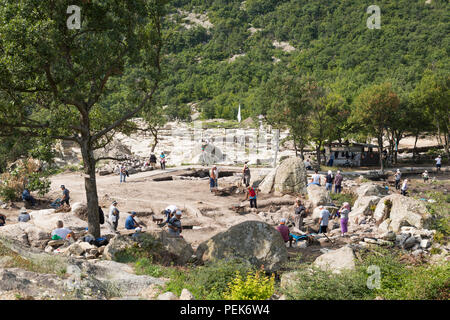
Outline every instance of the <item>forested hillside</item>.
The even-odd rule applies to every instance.
[[[273,75],[288,71],[295,75],[309,75],[321,85],[337,93],[350,103],[364,87],[377,83],[390,82],[398,94],[409,94],[421,79],[426,69],[449,73],[449,2],[442,0],[433,0],[427,4],[425,0],[380,0],[369,2],[361,0],[246,0],[176,0],[170,2],[165,23],[165,56],[163,64],[166,77],[159,89],[158,101],[160,105],[168,105],[167,110],[172,118],[188,119],[190,114],[188,103],[197,103],[205,118],[235,118],[239,102],[242,107],[243,118],[253,115],[255,111],[255,97],[259,96],[258,88]],[[367,6],[377,4],[381,10],[381,29],[369,29],[365,24],[370,15],[366,13]]]

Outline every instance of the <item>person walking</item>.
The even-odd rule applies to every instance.
[[[332,190],[332,186],[334,178],[334,177],[331,170],[329,170],[327,175],[326,178],[326,182],[325,186],[327,191],[331,192]]]
[[[334,180],[335,186],[335,193],[340,193],[342,192],[342,188],[343,176],[342,176],[340,171],[338,170]]]
[[[395,182],[395,186],[396,190],[399,190],[400,188],[401,173],[399,169],[397,169],[395,176],[394,174]]]
[[[342,206],[339,211],[340,219],[341,233],[341,235],[343,238],[348,231],[348,222],[349,214],[351,210],[350,205],[348,202],[344,202]]]

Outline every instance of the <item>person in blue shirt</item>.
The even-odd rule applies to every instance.
[[[31,204],[31,206],[35,206],[36,202],[36,201],[31,195],[28,189],[26,188],[25,188],[22,193],[22,200],[25,201],[30,202]]]
[[[63,205],[65,203],[68,205],[70,205],[69,202],[70,197],[69,194],[70,193],[68,189],[66,189],[64,185],[61,185],[61,189],[63,194],[63,197],[61,201],[61,205]]]
[[[135,215],[136,217],[136,212],[132,211],[128,217],[126,219],[125,224],[125,228],[129,230],[131,230],[135,229],[140,226],[139,225],[134,219]]]

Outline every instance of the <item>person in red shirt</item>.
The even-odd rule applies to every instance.
[[[290,234],[289,228],[284,224],[286,224],[286,220],[287,219],[283,218],[280,220],[280,224],[276,228],[280,233],[285,243],[288,242],[289,242],[289,246],[292,247],[292,244],[293,238]]]
[[[250,201],[250,207],[253,208],[257,208],[257,204],[256,200],[257,190],[255,190],[251,185],[250,187],[249,185],[248,190],[245,201],[246,200],[249,199]]]

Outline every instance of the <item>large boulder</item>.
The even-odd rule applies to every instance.
[[[371,182],[367,182],[367,183],[360,184],[362,185],[356,189],[356,193],[359,197],[374,196],[381,197],[388,194],[387,190],[383,187],[377,184],[375,184]]]
[[[320,256],[314,261],[314,265],[318,267],[323,270],[329,270],[335,273],[341,273],[344,269],[351,270],[355,270],[355,255],[352,248],[348,246],[345,246],[339,249],[330,251]]]
[[[76,215],[79,218],[85,221],[87,221],[88,209],[86,204],[80,202],[76,202],[71,205],[71,209],[72,213]]]
[[[218,234],[206,241],[200,244],[196,252],[197,258],[203,261],[238,258],[249,262],[253,265],[259,267],[263,265],[266,270],[271,271],[279,270],[281,264],[287,260],[288,254],[285,244],[279,232],[267,223],[256,221],[246,221],[233,226],[226,231]]]
[[[355,202],[350,214],[349,215],[350,221],[354,223],[368,215],[372,215],[375,210],[376,207],[380,200],[380,197],[376,196],[360,196]]]
[[[292,157],[283,161],[278,168],[275,177],[273,189],[274,189],[275,193],[279,193],[283,194],[288,193],[300,193],[304,192],[307,185],[307,173],[303,162],[300,158],[296,157]]]
[[[157,231],[149,231],[152,236],[162,245],[162,250],[169,255],[174,263],[179,265],[183,265],[187,263],[192,257],[194,253],[191,244],[187,243],[183,238],[169,235],[166,231],[159,230]]]
[[[322,205],[326,205],[331,203],[331,199],[328,192],[327,191],[324,187],[312,184],[307,187],[308,196],[308,200],[311,202],[313,207],[316,207]]]
[[[300,193],[304,192],[307,184],[307,174],[302,160],[297,157],[292,157],[285,160],[276,168],[271,171],[260,184],[259,188],[262,193],[269,193],[273,191],[278,194],[293,193]]]
[[[108,244],[105,248],[103,252],[103,258],[107,259],[108,260],[116,260],[120,254],[126,250],[131,248],[137,244],[136,242],[132,240],[130,236],[118,235],[115,236],[115,237],[110,240]]]
[[[408,197],[403,196],[399,194],[392,194],[381,199],[377,205],[375,217],[379,223],[380,223],[387,219],[390,219],[390,223],[387,229],[398,233],[402,226],[413,226],[416,228],[421,229],[429,227],[432,217],[428,212],[425,206],[421,201]]]
[[[25,231],[25,228],[29,226],[29,224],[25,222],[20,222],[16,224],[7,225],[0,227],[0,237],[17,242],[24,245],[29,245],[28,238],[28,237]]]

